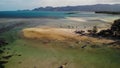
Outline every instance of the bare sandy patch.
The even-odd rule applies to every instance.
[[[93,42],[97,43],[95,42],[100,43],[109,43],[114,41],[112,40],[102,38],[100,39],[101,38],[97,38],[86,36],[81,36],[77,34],[75,34],[74,30],[75,32],[75,29],[71,29],[59,28],[48,28],[50,27],[44,28],[37,27],[35,28],[27,28],[22,30],[23,36],[26,38],[32,39],[36,39],[51,40],[57,40],[61,41],[68,40],[76,41],[89,42]]]
[[[75,36],[74,31],[73,29],[69,29],[57,28],[27,28],[22,31],[23,32],[23,36],[27,38],[38,39],[42,39],[55,40],[62,40],[73,39],[77,39],[75,38],[76,34]]]

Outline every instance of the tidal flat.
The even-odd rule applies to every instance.
[[[119,66],[120,61],[119,56],[120,58],[120,51],[119,49],[110,47],[110,44],[107,44],[113,42],[114,40],[103,38],[98,38],[85,36],[75,35],[71,34],[76,30],[85,30],[92,29],[92,27],[96,25],[96,27],[97,25],[99,30],[109,28],[114,20],[113,18],[107,18],[103,20],[104,19],[94,18],[85,18],[73,17],[70,17],[66,18],[1,18],[0,21],[0,38],[4,42],[2,43],[0,39],[0,45],[1,44],[5,44],[0,47],[1,54],[0,52],[0,62],[2,66],[0,67],[5,66],[2,68],[57,68],[63,64],[67,63],[66,68],[118,68],[120,65]],[[38,32],[32,31],[31,30],[29,31],[33,33],[32,34],[28,33],[27,36],[30,34],[29,37],[33,36],[33,38],[24,37],[23,30],[34,28],[32,30],[37,28]],[[42,32],[43,34],[38,30],[43,29]],[[47,32],[48,29],[47,35],[44,35],[46,34],[45,29]],[[54,37],[52,36],[55,36],[54,39],[50,39]],[[40,35],[42,35],[42,39],[41,37]],[[58,33],[57,34],[57,35],[54,34]],[[50,33],[51,37],[49,35]],[[57,39],[60,38],[60,40]],[[67,30],[67,34],[66,32]],[[39,39],[38,37],[39,35]],[[61,39],[62,37],[62,41]]]

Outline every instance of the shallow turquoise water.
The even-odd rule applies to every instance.
[[[112,17],[117,15],[100,14],[96,14],[93,12],[82,12],[84,11],[80,12],[82,11],[76,12],[72,12],[72,13],[68,11],[0,11],[0,18],[35,18],[44,17],[53,18],[51,17],[56,18],[70,17]],[[120,17],[119,15],[118,17]]]

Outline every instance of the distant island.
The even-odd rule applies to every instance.
[[[98,11],[109,11],[116,12],[120,12],[120,4],[98,4],[94,5],[85,5],[75,6],[71,6],[57,7],[50,7],[52,6],[44,7],[40,7],[32,9],[32,11],[89,11],[93,12]]]
[[[120,14],[120,12],[116,12],[110,11],[95,11],[95,13],[99,13],[106,14]]]

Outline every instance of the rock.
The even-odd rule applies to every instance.
[[[2,65],[8,63],[8,61],[0,61],[0,65],[1,63]]]
[[[65,68],[68,63],[66,63],[64,64],[57,68]]]
[[[79,31],[75,31],[76,34],[85,34],[85,31],[81,30]]]
[[[115,20],[111,27],[112,32],[113,31],[118,31],[116,30],[120,31],[120,19],[116,19],[118,20]]]
[[[115,20],[110,29],[105,30],[101,30],[98,34],[99,36],[110,37],[114,37],[118,39],[119,38],[120,40],[120,19],[116,19],[118,20]]]
[[[104,37],[109,37],[113,35],[113,32],[109,29],[105,30],[102,30],[97,34]]]
[[[83,46],[80,47],[83,48],[87,47],[87,45],[83,45]]]
[[[111,31],[113,32],[113,36],[120,37],[120,19],[116,19],[118,20],[115,20],[111,27]]]
[[[19,54],[18,56],[23,56]]]
[[[7,55],[9,56],[4,56],[1,58],[7,59],[11,58],[13,55]]]

